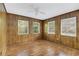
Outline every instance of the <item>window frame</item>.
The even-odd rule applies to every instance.
[[[45,23],[44,26],[44,32],[47,33],[48,31],[48,23]]]
[[[55,27],[56,26],[55,23],[56,21],[54,19],[53,21],[49,21],[48,24],[48,34],[55,34],[56,33],[55,30],[56,30]],[[54,32],[49,32],[49,27],[50,25],[49,24],[51,23],[54,22],[54,28],[51,29],[54,29]]]
[[[25,35],[29,34],[29,21],[25,20],[20,20],[22,19],[18,20],[18,22],[21,21],[25,21],[26,23],[26,27],[25,28],[27,29],[27,33],[25,33],[19,32],[19,22],[18,25],[18,35]]]
[[[61,35],[67,36],[76,37],[77,35],[76,31],[77,33],[77,24],[76,26],[77,22],[77,17],[73,16],[75,17],[66,18],[65,19],[61,19]],[[62,32],[62,21],[65,20],[69,20],[74,19],[75,18],[75,34],[72,34],[70,33],[71,34],[67,33],[67,34]]]
[[[33,22],[32,29],[33,29],[32,32],[34,34],[39,34],[40,32],[40,23],[38,22]],[[38,33],[34,33],[34,29],[33,26],[34,28],[34,23],[37,23],[38,25]]]

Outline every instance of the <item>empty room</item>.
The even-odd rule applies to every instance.
[[[0,3],[0,56],[79,56],[79,3]]]

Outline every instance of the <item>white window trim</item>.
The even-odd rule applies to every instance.
[[[48,24],[45,24],[44,27],[44,32],[46,32],[47,34],[48,30]]]
[[[49,32],[49,23],[53,22],[53,21],[48,22],[48,34],[55,34],[55,32]],[[56,22],[54,21],[54,22]]]
[[[38,33],[34,33],[34,31],[32,30],[33,34],[40,34],[40,23],[38,22],[33,22],[33,24],[32,28],[34,27],[34,23],[38,23],[39,27],[38,25]]]
[[[18,30],[18,35],[25,35],[29,34],[29,21],[23,20],[17,20],[20,21],[25,21],[27,25],[27,33],[19,33],[19,32]]]
[[[61,19],[61,35],[68,36],[76,37],[76,32],[75,34],[65,33],[62,32],[62,20],[64,20],[69,19],[67,18],[65,19]],[[77,17],[72,17],[72,18],[68,18],[70,19],[74,18],[75,20],[76,18]],[[76,31],[76,28],[75,29]]]

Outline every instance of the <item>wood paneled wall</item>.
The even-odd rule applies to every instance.
[[[6,12],[3,4],[1,2],[0,5],[0,55],[5,55],[6,45]]]
[[[35,19],[31,18],[18,15],[7,13],[7,45],[11,45],[19,43],[23,43],[27,41],[31,41],[35,40],[42,39],[42,21]],[[24,20],[29,21],[29,34],[23,35],[18,35],[18,20]],[[33,22],[39,22],[41,27],[40,30],[40,34],[33,34],[32,32],[32,28]]]
[[[50,21],[55,21],[55,23],[56,29],[55,27],[56,31],[55,29],[56,34],[49,34],[45,32],[44,33],[44,39],[47,40],[51,41],[62,44],[66,46],[69,46],[70,47],[79,49],[79,10],[78,10],[71,12],[61,15],[55,17],[45,20],[44,21],[44,27],[46,23]],[[77,27],[77,31],[76,29],[77,36],[76,37],[64,36],[60,34],[61,32],[60,33],[61,29],[61,21],[62,17],[63,19],[71,17],[73,17],[76,16],[77,18],[77,25],[76,23]],[[43,32],[45,30],[44,28]]]
[[[69,46],[70,47],[79,49],[79,10],[71,12],[61,15],[48,19],[47,19],[43,21],[32,18],[27,17],[19,15],[8,13],[7,12],[7,16],[6,20],[3,20],[4,25],[3,28],[3,32],[2,30],[3,33],[6,32],[6,28],[7,26],[7,33],[4,34],[3,37],[4,35],[3,39],[4,37],[4,41],[3,42],[7,40],[6,44],[7,42],[7,46],[20,43],[25,43],[27,41],[31,41],[36,40],[43,39],[55,42],[61,44],[66,45],[64,46]],[[77,17],[77,25],[76,23],[77,27],[77,36],[75,37],[63,36],[60,34],[61,26],[61,18],[67,18],[72,17],[75,16]],[[18,35],[18,20],[24,20],[29,21],[29,34],[27,35]],[[56,28],[55,26],[56,31],[55,29],[56,34],[50,34],[46,33],[44,27],[45,29],[45,24],[48,24],[46,23],[50,21],[55,21],[55,24]],[[40,34],[33,34],[32,31],[32,26],[33,22],[39,22],[41,26],[40,30]],[[2,17],[5,18],[5,16]],[[0,36],[1,35],[3,34],[0,34]],[[0,43],[2,42],[1,40]],[[4,43],[3,45],[5,45]],[[5,25],[6,23],[6,26]],[[1,29],[0,31],[1,32]],[[6,35],[7,34],[7,37]],[[1,39],[1,36],[0,37]]]

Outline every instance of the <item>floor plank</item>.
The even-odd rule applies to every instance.
[[[12,46],[9,46],[7,49],[6,55],[9,56],[79,56],[79,50],[67,47],[64,46],[59,44],[54,43],[49,41],[43,40],[35,40],[37,41],[25,42],[27,43],[16,44]]]

